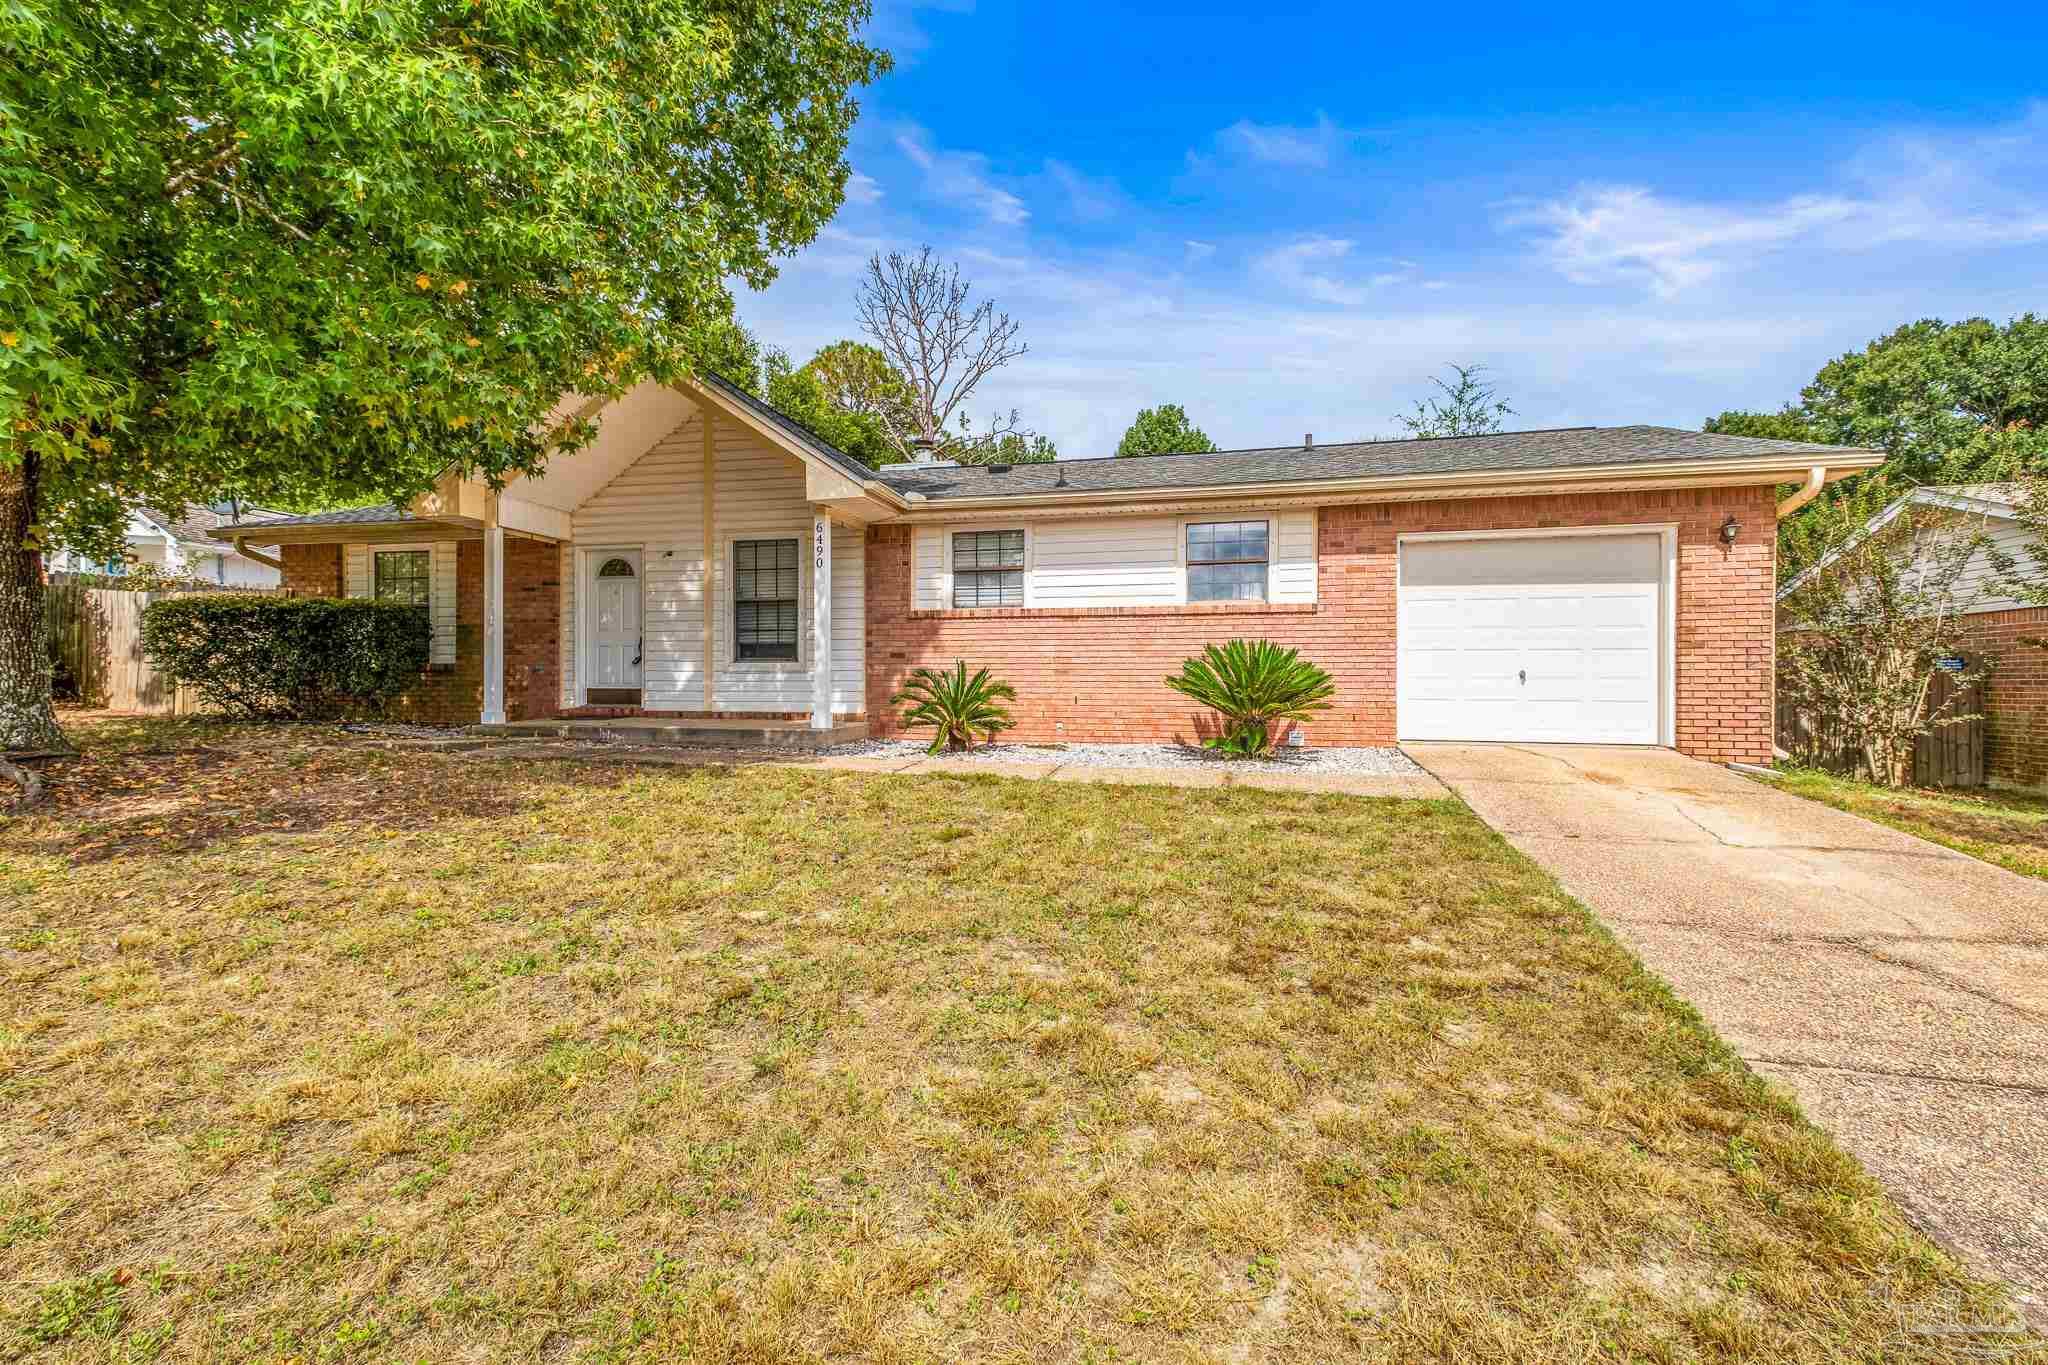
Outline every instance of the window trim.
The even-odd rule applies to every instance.
[[[814,594],[814,576],[809,547],[813,524],[807,521],[800,524],[776,524],[749,526],[721,527],[716,592],[720,612],[713,641],[718,655],[712,674],[758,674],[809,677],[814,656],[812,599]],[[736,659],[736,544],[755,540],[795,540],[798,547],[798,599],[797,657],[793,659]]]
[[[995,524],[949,525],[943,529],[942,551],[945,561],[945,569],[942,605],[944,609],[962,611],[978,611],[1012,610],[1032,605],[1033,595],[1034,544],[1030,526],[1026,524],[1011,525]],[[968,607],[958,606],[956,598],[958,569],[955,563],[955,537],[964,534],[998,534],[1015,533],[1022,537],[1022,563],[1017,569],[1021,583],[1021,599],[1019,603]]]
[[[383,555],[416,554],[424,556],[425,562],[424,582],[426,591],[424,600],[416,604],[426,609],[431,614],[435,605],[435,562],[431,545],[383,545],[371,544],[365,547],[368,559],[367,585],[369,599],[373,601],[386,601],[378,595],[378,561]]]
[[[1279,514],[1268,511],[1232,515],[1214,512],[1184,515],[1177,519],[1176,536],[1176,557],[1179,568],[1180,601],[1183,605],[1226,606],[1232,603],[1266,605],[1273,604],[1273,575],[1279,525]],[[1266,527],[1265,590],[1259,599],[1193,599],[1191,592],[1191,572],[1194,565],[1188,554],[1188,532],[1192,526],[1231,523],[1263,522]]]

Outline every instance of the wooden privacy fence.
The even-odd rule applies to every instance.
[[[1954,673],[1939,671],[1931,681],[1926,705],[1929,714],[1969,715],[1976,719],[1935,727],[1915,742],[1913,783],[1922,786],[1972,787],[1985,785],[1985,753],[1984,686],[1981,679],[1959,686]],[[1781,698],[1776,707],[1776,745],[1780,748],[1830,771],[1854,774],[1863,766],[1860,737],[1841,724],[1803,712]]]
[[[46,585],[45,620],[59,691],[89,705],[130,712],[183,715],[201,710],[201,703],[191,689],[175,687],[157,672],[141,648],[141,616],[149,603],[190,589],[135,592],[95,587],[88,582],[58,580]]]

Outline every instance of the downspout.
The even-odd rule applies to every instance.
[[[245,557],[264,566],[271,567],[283,572],[286,567],[282,560],[252,549],[246,545],[246,535],[235,535],[232,541],[235,551]]]
[[[1779,521],[1815,499],[1825,485],[1827,470],[1824,465],[1815,465],[1809,468],[1807,479],[1800,489],[1776,504],[1775,517]],[[1774,603],[1773,653],[1771,671],[1771,707],[1772,725],[1775,732],[1776,713],[1777,649],[1775,616],[1776,610]],[[1781,761],[1792,756],[1776,744],[1774,732],[1773,737],[1773,756]]]
[[[1809,469],[1806,481],[1800,489],[1776,505],[1776,519],[1781,520],[1811,501],[1820,493],[1826,481],[1827,466],[1815,465]]]

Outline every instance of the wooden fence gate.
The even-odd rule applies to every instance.
[[[1927,701],[1928,712],[1975,716],[1972,720],[1936,727],[1915,741],[1913,783],[1918,786],[1975,787],[1985,783],[1985,754],[1984,685],[1981,680],[1959,687],[1955,674],[1939,670],[1931,681]],[[1776,743],[1779,748],[1830,771],[1853,774],[1863,767],[1860,739],[1845,726],[1797,710],[1791,703],[1780,700],[1776,709]]]
[[[137,713],[185,715],[201,710],[201,703],[191,689],[175,687],[157,672],[141,648],[142,611],[151,603],[180,591],[207,591],[199,589],[136,592],[95,587],[86,581],[59,580],[46,585],[45,622],[60,693],[92,706]]]

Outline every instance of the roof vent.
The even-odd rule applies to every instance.
[[[1068,482],[1065,477],[1064,469],[1062,468],[1057,471],[1057,475],[1054,487],[1062,488],[1069,487]]]
[[[1314,447],[1313,437],[1312,433],[1305,433],[1302,448],[1305,450],[1312,450]]]
[[[1006,464],[991,464],[985,467],[990,474],[1006,474],[1011,471],[1013,466]]]

